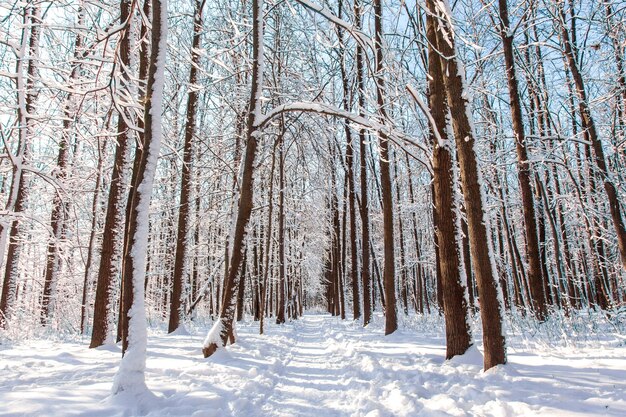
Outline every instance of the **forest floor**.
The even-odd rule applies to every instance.
[[[508,364],[483,373],[480,342],[466,354],[450,361],[444,361],[445,345],[441,325],[423,325],[417,318],[406,327],[390,336],[383,336],[381,317],[365,329],[350,320],[342,321],[327,315],[312,314],[282,326],[270,325],[266,336],[258,336],[258,323],[248,322],[238,325],[238,342],[208,359],[202,358],[200,349],[206,328],[189,334],[168,335],[154,329],[149,336],[146,382],[153,395],[145,396],[139,401],[121,396],[110,398],[110,388],[121,356],[118,345],[88,350],[86,341],[30,340],[0,345],[0,416],[179,416],[210,417],[303,416],[330,417],[334,416],[371,417],[404,416],[626,416],[626,343],[623,335],[615,334],[575,342],[551,341],[545,333],[532,339],[513,334],[508,335]]]

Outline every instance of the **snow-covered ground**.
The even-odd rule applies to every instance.
[[[270,326],[266,336],[258,336],[255,322],[238,326],[238,343],[205,360],[201,357],[202,330],[192,335],[167,335],[154,330],[149,338],[146,381],[155,396],[144,396],[139,402],[123,396],[109,398],[112,381],[120,359],[119,347],[111,346],[94,350],[87,349],[86,343],[39,340],[0,346],[0,416],[131,416],[135,415],[215,417],[238,416],[310,416],[319,417],[342,416],[600,416],[626,416],[626,343],[617,336],[578,344],[574,347],[548,341],[533,343],[516,335],[509,338],[509,364],[483,373],[480,348],[473,348],[463,357],[444,362],[444,341],[440,330],[430,326],[407,328],[387,337],[382,336],[380,319],[366,329],[351,321],[342,321],[325,315],[307,315],[300,320],[281,326]]]

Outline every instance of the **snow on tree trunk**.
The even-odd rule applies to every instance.
[[[147,96],[144,109],[145,131],[144,151],[139,172],[139,185],[133,209],[129,232],[132,245],[127,262],[132,262],[132,303],[127,315],[129,325],[128,348],[124,351],[122,360],[113,385],[112,391],[114,395],[126,392],[133,394],[141,394],[147,390],[144,373],[146,360],[147,331],[144,301],[144,279],[146,272],[146,263],[150,201],[162,137],[161,117],[163,109],[163,93],[167,38],[167,0],[153,0],[152,48],[147,91],[152,93]]]
[[[0,300],[0,326],[5,326],[16,297],[19,268],[19,258],[21,250],[20,233],[20,215],[25,210],[28,191],[28,185],[23,167],[28,160],[30,155],[33,132],[32,119],[36,112],[35,105],[37,94],[34,87],[35,79],[37,75],[37,63],[41,25],[41,5],[28,4],[24,8],[22,38],[20,48],[16,53],[17,62],[16,67],[17,101],[17,118],[19,122],[19,141],[17,153],[13,158],[13,176],[8,201],[6,207],[7,211],[15,213],[11,220],[2,225],[2,230],[0,234],[0,250],[4,253],[8,234],[8,246],[2,292]],[[25,62],[29,62],[26,66],[26,74],[24,74]]]

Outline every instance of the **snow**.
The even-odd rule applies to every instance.
[[[220,319],[216,320],[210,331],[207,334],[204,340],[203,345],[204,348],[208,348],[211,344],[215,344],[219,347],[222,347],[221,334],[224,328],[223,321]]]
[[[446,362],[442,322],[438,317],[410,318],[394,335],[383,337],[384,318],[378,315],[370,326],[363,329],[359,322],[342,321],[327,315],[307,314],[300,320],[280,326],[268,323],[267,334],[259,337],[257,322],[240,323],[238,342],[207,359],[202,359],[201,346],[206,327],[198,326],[187,335],[166,335],[164,331],[152,329],[149,336],[146,381],[154,396],[147,391],[139,398],[121,395],[110,396],[110,387],[120,353],[119,347],[87,348],[87,342],[23,341],[17,344],[0,346],[0,416],[211,416],[349,416],[353,417],[422,416],[626,416],[626,345],[619,335],[598,336],[577,342],[576,346],[551,340],[547,337],[531,339],[509,334],[509,363],[482,373],[482,346],[474,346],[464,355]]]

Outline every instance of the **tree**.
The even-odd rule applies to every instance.
[[[447,115],[449,111],[446,99],[442,60],[437,49],[437,25],[435,19],[431,14],[426,17],[428,48],[428,92],[429,106],[432,119],[431,138],[433,145],[433,205],[437,208],[435,216],[435,232],[437,236],[438,267],[441,272],[442,291],[444,306],[444,314],[446,325],[447,359],[464,353],[471,346],[471,340],[466,293],[466,287],[462,280],[463,273],[458,244],[460,231],[459,211],[459,202],[454,199],[456,178],[454,174],[453,145],[447,134],[449,130]],[[416,91],[408,90],[416,97]]]
[[[191,168],[193,152],[193,142],[195,129],[198,97],[199,93],[196,87],[198,80],[198,70],[200,63],[201,38],[203,29],[203,20],[202,16],[205,0],[195,0],[194,27],[192,47],[191,65],[189,75],[189,89],[186,114],[181,186],[177,233],[175,261],[169,320],[168,332],[173,332],[179,327],[182,313],[181,308],[183,282],[186,272],[187,254],[188,256],[190,198],[193,186],[191,179]]]
[[[573,43],[570,38],[570,34],[565,23],[566,19],[562,0],[557,3],[557,14],[556,19],[560,34],[561,43],[568,67],[571,72],[579,102],[580,110],[583,126],[586,130],[590,140],[595,156],[594,160],[604,187],[609,206],[610,213],[617,239],[618,246],[621,258],[622,267],[626,270],[626,228],[621,211],[619,195],[618,191],[611,178],[611,174],[607,165],[604,151],[589,104],[585,83],[579,69]]]
[[[203,348],[204,357],[210,356],[221,346],[225,346],[229,337],[232,333],[235,310],[236,290],[240,276],[244,247],[244,240],[253,205],[253,182],[254,160],[256,156],[259,132],[257,119],[260,112],[262,88],[263,84],[263,37],[264,23],[263,14],[264,4],[263,0],[252,0],[253,23],[252,36],[253,51],[252,58],[253,63],[249,105],[246,120],[246,142],[244,162],[242,173],[238,209],[234,227],[232,251],[229,262],[228,275],[224,283],[224,293],[222,306],[218,320],[207,336]]]
[[[66,195],[66,181],[70,164],[70,146],[73,133],[71,129],[74,116],[76,103],[75,94],[71,91],[73,84],[77,83],[80,73],[80,66],[79,61],[84,41],[82,34],[78,31],[75,35],[74,48],[74,58],[71,63],[72,67],[68,81],[68,87],[70,91],[67,96],[64,108],[64,116],[62,124],[62,131],[57,160],[56,179],[61,185],[62,189],[56,192],[54,197],[50,223],[52,234],[48,245],[45,275],[41,310],[41,323],[46,325],[51,312],[55,289],[57,283],[61,265],[60,243],[65,234],[66,222],[70,207]],[[83,5],[79,4],[77,27],[84,26],[85,15]]]
[[[464,71],[456,57],[454,33],[448,1],[439,1],[445,7],[437,7],[434,0],[428,0],[428,9],[437,19],[438,26],[436,46],[442,57],[442,67],[448,107],[449,107],[458,154],[462,187],[467,215],[472,263],[477,282],[480,301],[481,318],[483,325],[484,365],[485,370],[497,365],[506,363],[505,339],[502,330],[502,307],[499,300],[499,286],[495,276],[495,269],[491,260],[491,251],[487,230],[482,183],[478,169],[475,148],[475,139],[469,116],[469,104],[464,79]]]
[[[134,190],[137,194],[133,202],[129,232],[132,245],[127,260],[132,268],[130,292],[126,294],[130,299],[130,309],[122,311],[127,317],[129,329],[128,339],[122,339],[122,348],[123,358],[115,378],[113,394],[129,391],[135,393],[146,389],[144,378],[147,335],[144,299],[144,278],[146,271],[146,263],[148,232],[148,213],[162,137],[161,115],[163,110],[163,95],[167,38],[167,0],[152,0],[152,9],[153,13],[151,39],[152,47],[148,77],[146,101],[144,107],[144,150],[138,175],[140,185]]]
[[[22,37],[20,49],[15,51],[17,56],[16,65],[16,75],[18,142],[17,153],[12,159],[12,182],[6,209],[13,214],[13,218],[8,225],[2,225],[0,232],[0,250],[4,255],[4,240],[8,229],[8,246],[2,292],[0,300],[0,326],[4,327],[15,299],[17,289],[16,287],[19,271],[19,258],[21,249],[20,234],[20,216],[25,209],[28,195],[28,185],[24,165],[29,161],[34,131],[33,127],[37,94],[34,87],[38,73],[39,41],[41,29],[41,4],[29,1],[23,8],[23,20]]]
[[[121,264],[123,254],[124,226],[123,206],[124,202],[125,173],[128,167],[128,157],[131,142],[129,132],[127,109],[118,106],[117,133],[117,141],[109,191],[96,288],[94,307],[93,325],[90,348],[94,348],[103,345],[109,336],[113,321],[111,316],[112,312],[110,306],[114,305],[115,281],[122,271]],[[129,97],[130,74],[128,74],[130,63],[131,5],[125,0],[120,1],[120,23],[123,27],[120,33],[118,53],[117,57],[119,70],[120,88],[120,96]]]
[[[370,269],[370,250],[369,243],[370,239],[369,226],[368,192],[367,179],[366,146],[365,129],[360,129],[358,134],[359,144],[360,172],[360,186],[361,194],[360,215],[362,224],[361,229],[361,277],[363,292],[363,323],[365,327],[370,323],[372,312],[372,295]],[[356,51],[356,84],[358,100],[358,109],[360,117],[364,115],[365,105],[365,93],[363,51],[361,44],[357,42]],[[361,30],[361,5],[359,0],[354,0],[354,17],[356,30]]]
[[[394,223],[393,218],[393,205],[392,186],[390,172],[389,138],[382,131],[379,135],[379,144],[380,150],[379,163],[381,174],[381,186],[383,210],[384,246],[384,272],[383,276],[385,296],[385,335],[392,334],[397,328],[397,323],[395,277]],[[376,85],[378,112],[384,125],[387,118],[387,111],[385,105],[385,89],[383,53],[382,0],[374,0],[374,15],[375,37],[374,35]]]
[[[510,103],[513,130],[515,139],[517,158],[518,179],[520,186],[522,207],[523,211],[526,241],[526,250],[528,261],[528,278],[533,305],[533,309],[537,318],[542,321],[547,313],[546,301],[544,290],[543,279],[547,281],[548,277],[542,277],[535,207],[531,185],[531,168],[529,160],[521,104],[515,67],[513,40],[513,30],[510,25],[507,2],[506,0],[499,0],[500,35],[502,39]]]

